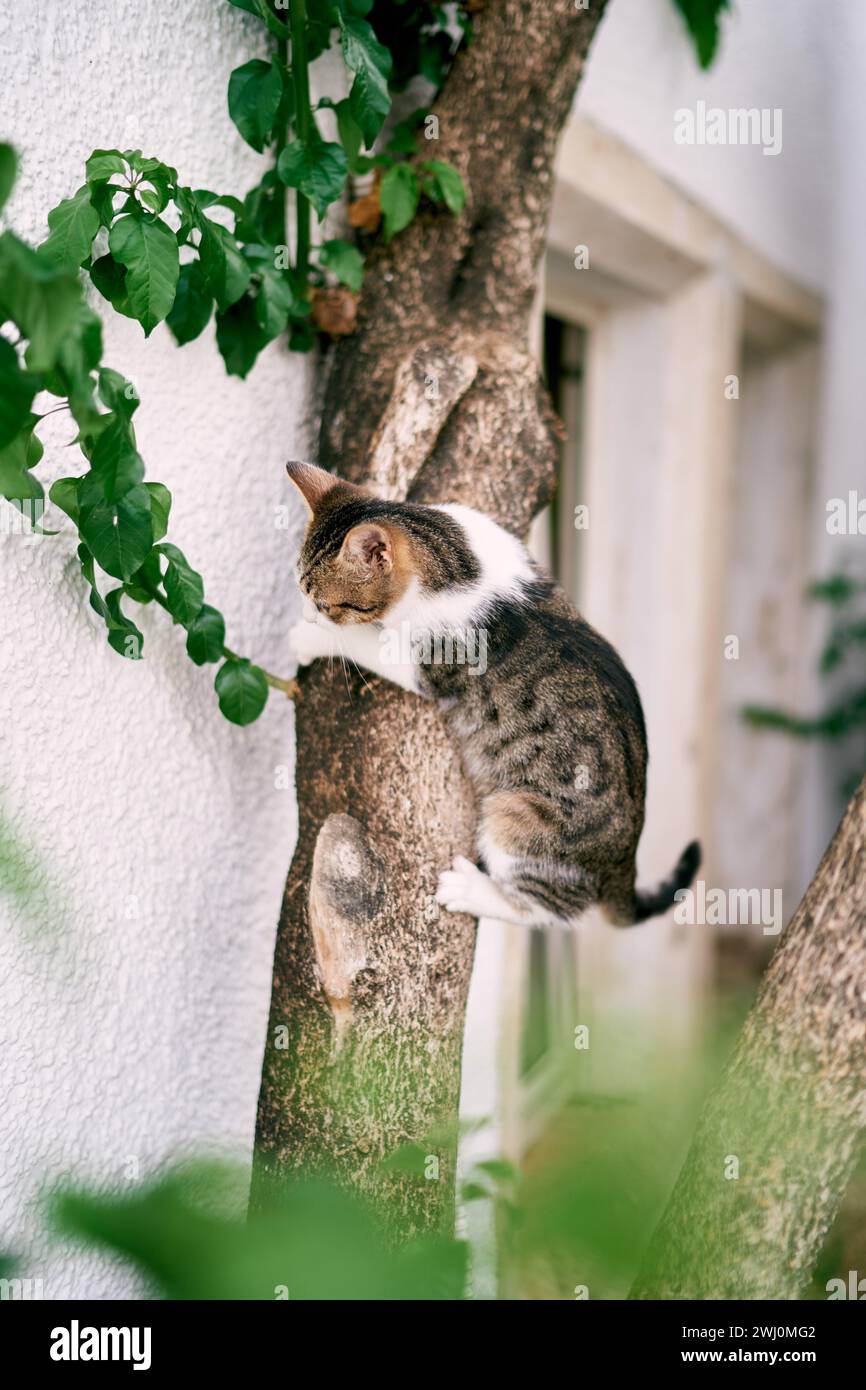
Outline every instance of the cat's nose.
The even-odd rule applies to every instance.
[[[325,614],[328,614],[330,610],[330,604],[323,602],[317,602],[316,606],[319,611]]]

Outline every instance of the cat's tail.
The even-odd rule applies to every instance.
[[[690,886],[697,872],[701,862],[701,849],[698,841],[693,841],[685,848],[671,874],[652,890],[636,890],[632,921],[639,923],[668,910],[674,903],[676,893]]]

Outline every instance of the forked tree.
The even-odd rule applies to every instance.
[[[390,685],[319,662],[302,673],[297,716],[298,840],[282,908],[258,1118],[254,1196],[270,1178],[322,1165],[381,1204],[398,1236],[452,1229],[462,1034],[474,947],[474,922],[438,912],[434,899],[438,872],[457,854],[473,852],[474,813],[469,789],[433,708]],[[607,0],[479,0],[472,45],[459,52],[438,100],[439,152],[461,171],[467,190],[466,212],[458,223],[422,213],[401,237],[374,250],[368,265],[356,332],[335,349],[326,388],[317,462],[390,498],[469,503],[521,536],[552,492],[559,428],[528,341],[553,185],[553,156]],[[866,787],[862,785],[781,944],[730,1063],[700,1122],[695,1142],[634,1292],[639,1297],[795,1297],[801,1292],[845,1189],[864,1124],[866,1065],[866,852]],[[382,1159],[404,1145],[416,1145],[417,1163],[382,1167]],[[739,1157],[740,1178],[726,1178],[725,1160]]]

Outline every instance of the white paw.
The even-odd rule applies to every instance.
[[[291,649],[299,665],[304,666],[321,657],[326,657],[332,655],[332,645],[327,633],[315,623],[301,619],[290,629],[289,638]]]
[[[486,874],[464,857],[457,856],[451,869],[442,872],[439,876],[436,901],[451,913],[464,913],[478,917],[490,908],[490,883]]]

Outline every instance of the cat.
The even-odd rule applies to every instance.
[[[337,655],[436,704],[457,744],[479,804],[478,852],[483,868],[460,856],[439,877],[437,901],[447,910],[529,926],[572,924],[594,903],[618,926],[641,922],[672,907],[677,891],[689,887],[701,862],[698,842],[689,843],[669,877],[651,892],[635,887],[635,856],[644,818],[647,748],[643,712],[635,684],[613,647],[577,614],[556,584],[542,572],[517,539],[484,514],[462,504],[425,505],[384,500],[309,463],[289,463],[286,470],[310,511],[297,571],[305,615],[292,629],[291,642],[299,664]]]

